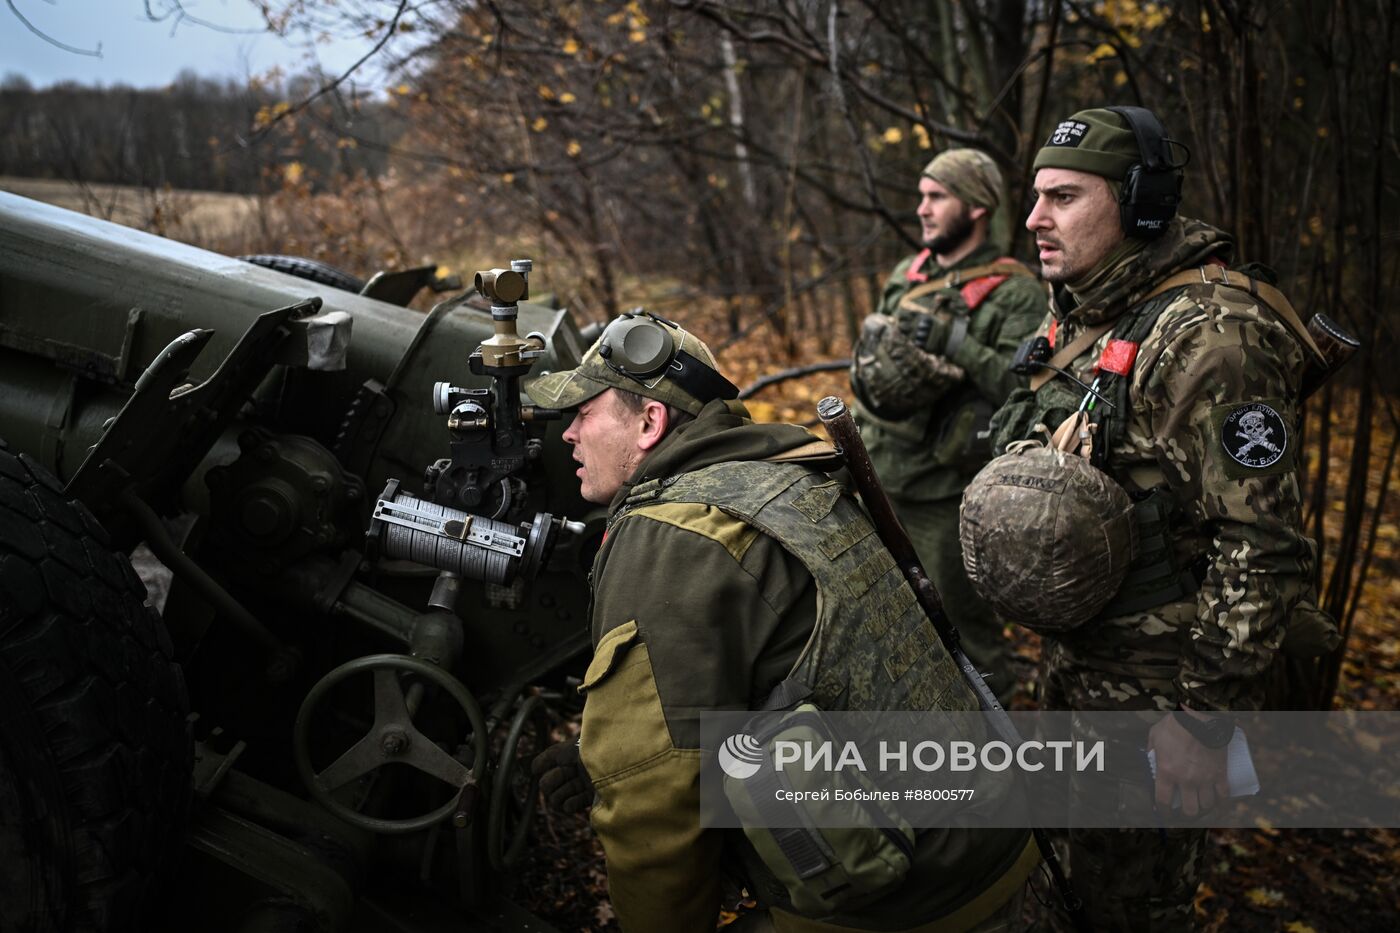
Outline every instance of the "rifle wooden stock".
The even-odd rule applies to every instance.
[[[1360,341],[1325,314],[1317,313],[1312,316],[1307,325],[1307,330],[1323,354],[1323,363],[1311,362],[1303,374],[1300,390],[1300,397],[1305,400],[1347,363],[1362,345]]]
[[[878,536],[890,552],[912,588],[917,600],[984,710],[990,714],[990,723],[998,738],[1014,749],[1023,743],[1019,732],[978,671],[960,647],[958,633],[949,621],[936,588],[921,566],[911,540],[896,516],[879,480],[857,427],[844,401],[833,395],[818,402],[817,411],[831,438],[843,454]],[[1089,930],[1082,900],[1073,892],[1045,829],[1032,828],[1032,835],[1051,875],[1055,889],[1076,930]]]
[[[948,619],[940,595],[920,563],[911,539],[899,521],[880,482],[855,422],[843,400],[833,395],[819,401],[817,408],[819,417],[842,453],[877,533],[910,585],[923,610],[984,710],[1001,712],[1002,708],[980,673],[961,649],[959,635]],[[1006,733],[1003,738],[1019,737],[1009,719],[1003,715],[997,723],[998,731]]]

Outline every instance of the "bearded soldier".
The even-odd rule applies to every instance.
[[[699,714],[704,710],[778,708],[771,698],[787,691],[827,709],[977,709],[976,699],[917,606],[908,585],[851,496],[825,471],[838,465],[834,449],[797,426],[754,423],[704,344],[676,325],[648,315],[628,314],[612,322],[574,370],[541,376],[527,386],[534,403],[577,411],[563,438],[572,444],[584,499],[609,505],[607,532],[592,569],[594,656],[580,688],[586,694],[580,743],[554,746],[535,763],[550,802],[565,809],[592,806],[592,821],[606,852],[612,906],[627,933],[711,933],[716,927],[722,872],[734,875],[768,907],[778,930],[1001,930],[1017,919],[1024,881],[1039,859],[1024,830],[953,830],[925,833],[916,842],[907,876],[879,899],[855,910],[823,910],[822,925],[798,915],[741,831],[701,828]],[[833,648],[804,651],[810,640]]]
[[[1075,568],[1086,579],[1117,564],[1117,574],[1088,620],[1057,618],[1050,581],[1022,580],[992,597],[1047,633],[1042,702],[1049,709],[1158,711],[1145,738],[1157,761],[1156,785],[1144,789],[1164,809],[1176,798],[1187,816],[1208,810],[1225,790],[1226,749],[1234,730],[1227,712],[1262,708],[1269,669],[1289,628],[1326,624],[1310,601],[1315,545],[1302,534],[1297,467],[1300,378],[1312,344],[1287,301],[1265,282],[1228,268],[1234,247],[1228,235],[1200,221],[1176,216],[1184,161],[1155,116],[1139,107],[1084,110],[1059,124],[1034,161],[1036,202],[1028,220],[1053,298],[1037,373],[992,420],[996,447],[1053,432],[1061,449],[1079,450],[1112,481],[1132,525],[1116,536],[1105,514],[1065,519],[1059,527],[1103,529],[1119,548],[1098,566]],[[1070,831],[1070,872],[1096,929],[1189,929],[1204,850],[1205,830]],[[999,485],[993,475],[1015,451],[984,472],[968,490],[963,536],[974,578],[994,559],[1022,566],[1031,550],[1076,547],[1076,541],[1024,541],[994,546],[995,530],[1032,493]]]
[[[1044,319],[1047,295],[1030,271],[989,243],[989,223],[1003,193],[1002,175],[991,158],[976,149],[956,149],[943,152],[926,166],[919,181],[919,216],[925,249],[899,263],[886,283],[879,312],[867,318],[854,357],[851,377],[862,433],[880,478],[961,636],[961,644],[1004,702],[1015,688],[1001,624],[967,582],[958,541],[958,505],[964,486],[991,455],[986,433],[989,415],[1025,380],[1007,369],[1016,348]]]

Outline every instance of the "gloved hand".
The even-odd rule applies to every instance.
[[[550,808],[560,813],[569,814],[579,813],[591,807],[594,799],[593,784],[581,762],[578,741],[569,738],[546,749],[536,756],[532,764],[532,773],[540,778],[540,787]]]
[[[896,320],[879,313],[867,316],[862,328],[862,333],[853,353],[851,381],[855,394],[867,411],[880,418],[898,420],[927,409],[949,390],[965,378],[965,371],[939,356],[921,350],[899,327]]]
[[[910,308],[900,308],[895,315],[895,322],[901,333],[911,340],[915,346],[929,353],[940,355],[947,343],[951,325],[950,320],[946,315],[917,310]]]
[[[960,291],[950,288],[941,290],[923,299],[920,306],[910,306],[900,307],[895,314],[897,326],[917,346],[926,352],[941,356],[945,353],[955,319],[971,313]]]

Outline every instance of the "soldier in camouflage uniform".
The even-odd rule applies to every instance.
[[[1201,221],[1174,216],[1173,185],[1165,184],[1159,235],[1149,238],[1124,232],[1136,216],[1119,205],[1134,198],[1123,181],[1150,161],[1123,112],[1096,108],[1061,122],[1034,161],[1036,204],[1028,219],[1054,299],[1045,329],[1060,364],[1105,397],[1087,399],[1084,387],[1048,373],[1014,395],[992,421],[996,448],[1034,435],[1040,423],[1053,429],[1081,407],[1095,411],[1097,464],[1127,491],[1135,504],[1140,544],[1123,586],[1093,620],[1046,642],[1042,705],[1048,709],[1178,711],[1158,718],[1147,738],[1159,761],[1155,798],[1165,808],[1179,791],[1184,813],[1207,810],[1223,790],[1227,711],[1261,708],[1267,674],[1289,626],[1316,613],[1309,590],[1316,546],[1302,534],[1297,469],[1298,391],[1305,358],[1296,327],[1248,291],[1250,279],[1220,271],[1232,256],[1230,237]],[[1204,852],[1205,830],[1099,831],[1070,832],[1070,871],[1097,929],[1189,929]],[[1187,271],[1191,283],[1169,278]]]
[[[989,417],[1024,380],[1007,369],[1017,347],[1044,319],[1047,295],[1030,271],[988,241],[989,222],[1003,194],[1002,176],[991,158],[976,149],[956,149],[943,152],[926,166],[919,183],[919,216],[926,249],[901,261],[886,282],[879,310],[867,319],[853,359],[852,383],[858,402],[855,411],[873,462],[899,516],[962,638],[962,645],[1004,702],[1014,690],[1009,647],[1000,622],[967,582],[958,537],[958,503],[965,485],[991,456],[985,433]]]
[[[732,874],[773,910],[759,921],[784,931],[885,930],[1004,930],[1016,923],[1025,880],[1039,859],[1025,830],[937,830],[920,835],[909,875],[899,889],[855,915],[837,914],[820,926],[781,908],[784,889],[764,873],[741,831],[704,830],[700,824],[700,711],[762,708],[779,682],[793,688],[794,670],[806,671],[812,656],[831,655],[806,687],[808,697],[829,709],[977,709],[974,699],[855,500],[825,472],[840,463],[832,447],[797,426],[753,423],[703,343],[674,325],[623,318],[609,325],[575,370],[541,376],[526,387],[535,404],[578,411],[563,437],[573,445],[584,499],[609,505],[607,534],[593,566],[593,658],[580,688],[586,698],[579,747],[555,746],[535,764],[550,803],[592,804],[592,821],[606,852],[612,905],[628,933],[711,933],[716,927],[722,870]],[[632,348],[657,346],[658,334],[670,334],[684,369],[642,369],[628,362]],[[827,652],[833,642],[854,648]]]

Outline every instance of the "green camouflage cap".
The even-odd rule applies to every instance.
[[[967,148],[945,150],[928,163],[921,173],[942,185],[957,198],[970,206],[993,209],[1000,203],[1003,189],[1003,180],[1001,172],[992,158],[979,150]]]
[[[737,398],[738,390],[719,373],[712,353],[702,341],[679,326],[647,314],[628,313],[612,321],[574,369],[545,374],[525,381],[523,386],[535,405],[569,411],[609,389],[615,388],[651,398],[695,415],[713,398]]]
[[[1061,168],[1087,172],[1115,181],[1123,180],[1129,168],[1142,160],[1135,134],[1122,115],[1106,109],[1091,109],[1079,112],[1059,123],[1037,155],[1033,164],[1033,172],[1045,168]]]

